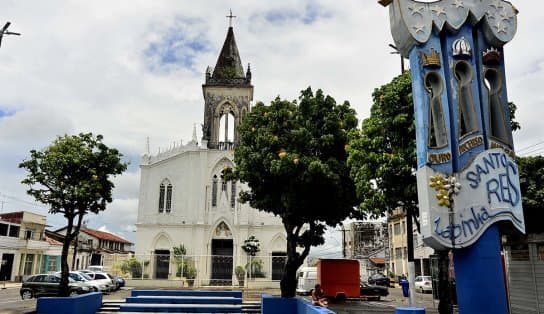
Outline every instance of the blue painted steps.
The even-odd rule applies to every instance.
[[[228,297],[206,296],[139,296],[137,297],[129,297],[126,299],[126,303],[134,303],[157,304],[233,304],[242,304],[242,298]]]
[[[159,313],[163,312],[176,313],[260,313],[261,309],[260,303],[250,302],[243,303],[242,295],[242,291],[222,291],[200,290],[131,290],[131,297],[126,298],[126,301],[120,300],[105,301],[100,313],[124,313],[147,312]]]
[[[216,304],[131,304],[127,303],[120,306],[119,311],[124,312],[167,312],[171,313],[174,312],[181,313],[242,313],[242,305]]]

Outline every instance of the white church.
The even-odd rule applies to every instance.
[[[240,266],[245,267],[249,259],[248,255],[241,247],[252,235],[260,242],[260,252],[256,254],[262,262],[261,277],[272,282],[281,279],[286,253],[286,234],[280,218],[254,209],[238,202],[238,193],[248,187],[238,182],[227,182],[222,179],[222,169],[233,166],[233,153],[239,140],[237,128],[243,118],[251,109],[253,89],[249,64],[245,75],[241,62],[232,27],[229,27],[225,41],[214,69],[208,66],[205,76],[205,82],[202,86],[204,98],[204,119],[202,127],[203,135],[201,142],[197,142],[195,129],[191,142],[152,155],[148,152],[142,157],[135,254],[140,259],[146,259],[149,279],[172,279],[180,275],[176,268],[173,248],[183,244],[196,267],[196,283],[202,285],[225,284],[236,284],[235,267]]]

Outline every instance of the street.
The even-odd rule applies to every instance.
[[[370,314],[379,313],[394,313],[397,306],[408,306],[408,300],[402,296],[401,288],[389,288],[390,294],[386,297],[382,297],[380,301],[348,301],[344,303],[331,303],[329,308],[338,314],[345,314],[366,313]],[[0,290],[0,314],[17,314],[30,312],[36,309],[36,299],[22,300],[19,294],[19,287],[16,286]],[[425,308],[427,314],[431,314],[438,313],[436,309],[437,300],[433,305],[432,294],[426,294],[416,293],[416,306]],[[126,287],[118,291],[104,295],[103,300],[124,300],[130,293],[131,287]]]

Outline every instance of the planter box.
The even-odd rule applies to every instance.
[[[269,295],[263,294],[261,304],[263,314],[274,314],[278,313],[287,314],[334,314],[336,313],[326,308],[321,307],[312,305],[311,303],[305,300],[298,298],[286,298],[276,297]]]
[[[74,313],[83,314],[95,314],[102,306],[102,292],[94,292],[71,297],[40,297],[37,301],[36,311],[41,314],[70,314]]]

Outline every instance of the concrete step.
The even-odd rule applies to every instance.
[[[242,313],[242,305],[209,304],[147,304],[128,303],[120,305],[120,312],[154,312],[187,313]]]
[[[137,297],[127,297],[126,303],[134,303],[157,304],[242,304],[242,298],[229,297],[205,296],[139,296]]]
[[[202,296],[225,297],[229,297],[242,298],[242,291],[216,290],[131,290],[131,297],[144,296]]]

